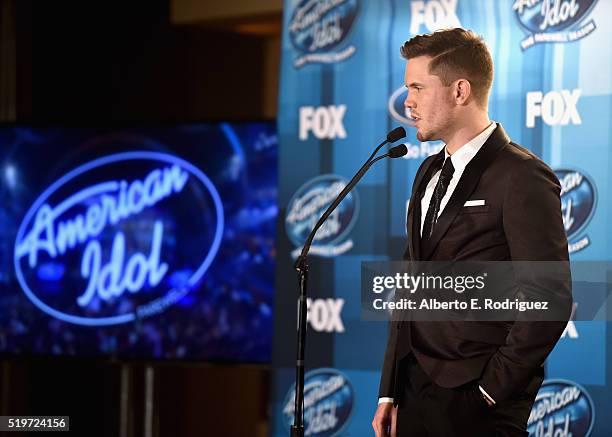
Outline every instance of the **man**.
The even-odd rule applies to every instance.
[[[560,261],[565,265],[568,260],[567,241],[562,221],[559,182],[548,166],[526,149],[510,141],[501,124],[488,120],[488,98],[493,78],[493,62],[484,41],[472,32],[462,29],[451,29],[414,37],[403,45],[400,52],[406,60],[405,83],[409,92],[404,106],[410,110],[420,141],[442,140],[446,146],[439,154],[426,159],[417,171],[413,185],[407,220],[408,244],[404,258],[408,261]],[[389,435],[406,436],[522,436],[536,394],[543,380],[543,363],[562,333],[570,316],[572,303],[570,282],[562,279],[554,291],[559,296],[562,315],[557,322],[528,321],[502,322],[392,322],[381,377],[378,408],[372,424],[377,437]],[[521,284],[530,278],[517,278],[517,284]]]

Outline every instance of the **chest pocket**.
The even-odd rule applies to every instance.
[[[467,206],[462,207],[459,211],[459,214],[470,214],[481,213],[485,213],[489,212],[490,205],[480,205],[476,206]]]

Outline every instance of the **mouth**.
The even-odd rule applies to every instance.
[[[408,110],[406,110],[406,116],[410,123],[410,124],[416,124],[419,120],[420,122],[421,117],[417,114],[412,111]]]

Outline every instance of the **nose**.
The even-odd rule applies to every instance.
[[[405,108],[408,109],[413,110],[416,106],[416,104],[410,93],[410,91],[407,95],[405,100],[404,103]]]

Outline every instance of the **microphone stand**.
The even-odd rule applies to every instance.
[[[304,375],[305,363],[304,359],[306,334],[307,288],[309,267],[307,260],[308,252],[317,231],[340,203],[354,187],[374,163],[387,157],[397,158],[406,154],[407,150],[405,145],[396,146],[387,153],[374,159],[375,154],[387,143],[395,141],[405,136],[405,130],[402,136],[395,138],[389,134],[385,141],[381,143],[330,205],[317,222],[310,233],[294,266],[297,272],[299,288],[298,307],[297,357],[296,362],[296,384],[294,418],[294,422],[291,428],[290,437],[304,437],[303,411],[304,403]]]

